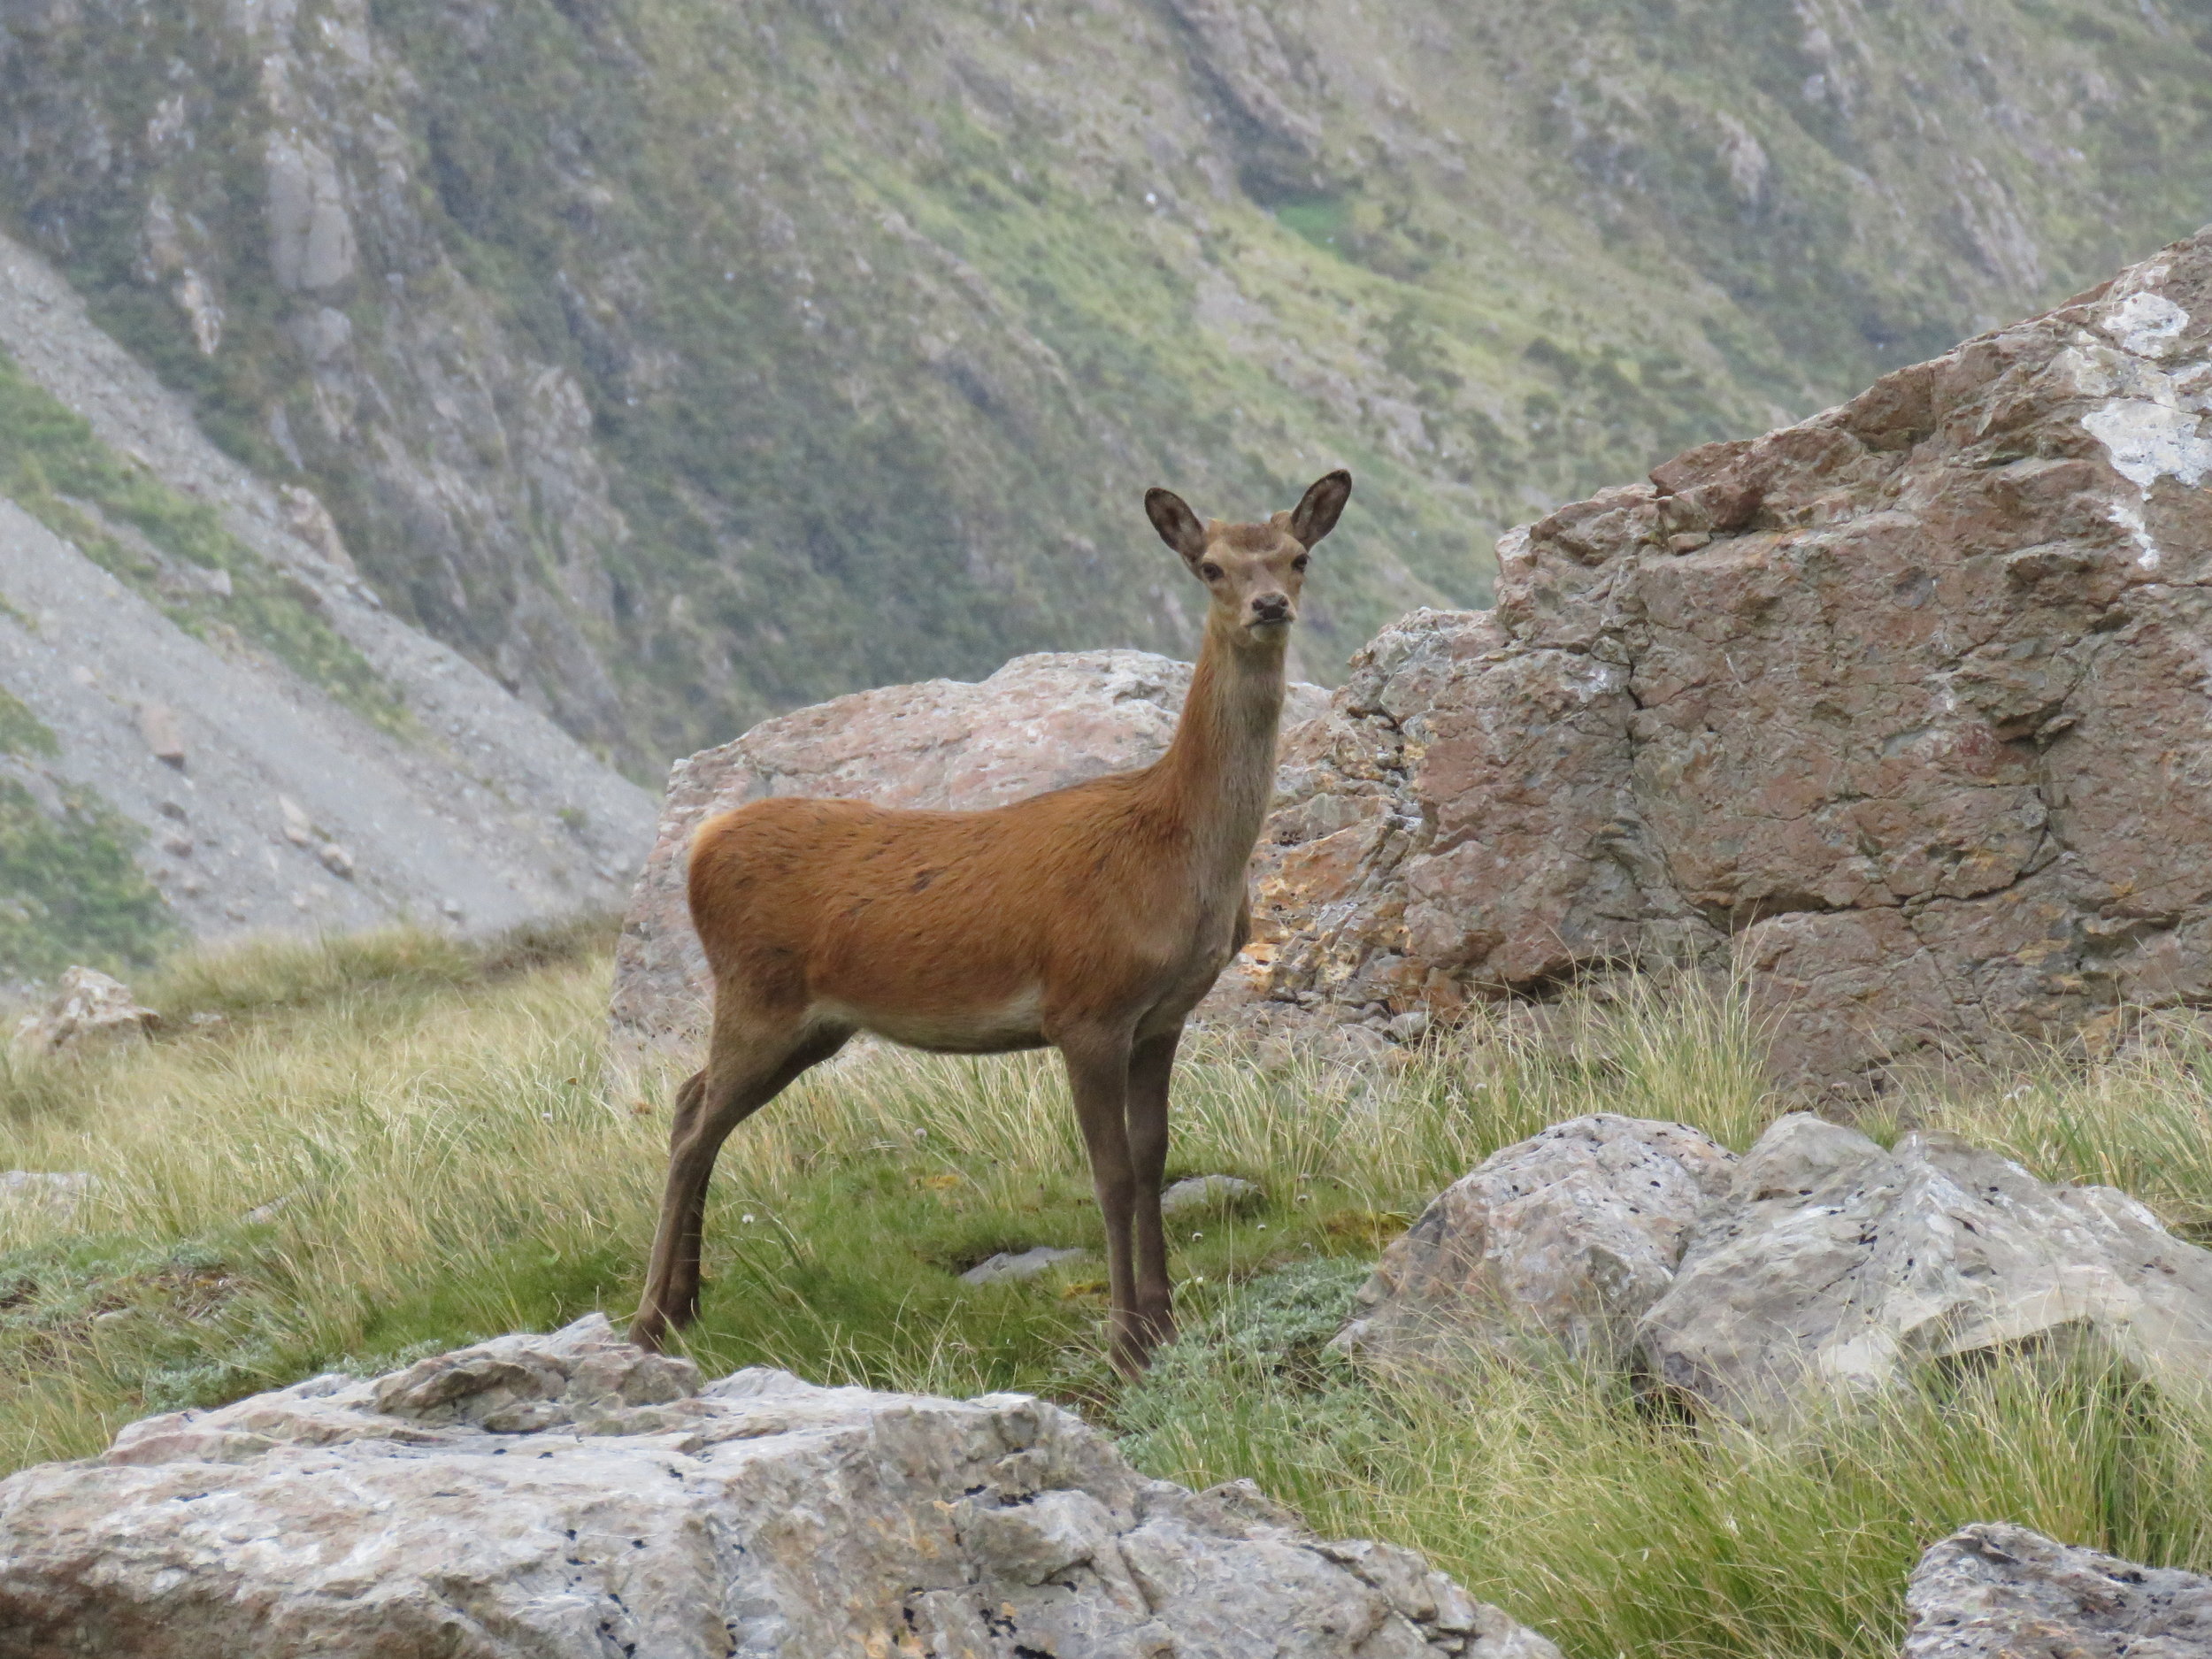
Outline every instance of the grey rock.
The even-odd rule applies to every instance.
[[[65,1222],[73,1217],[96,1184],[94,1177],[86,1172],[0,1170],[0,1215],[27,1212]]]
[[[992,1256],[958,1276],[964,1283],[979,1286],[1029,1279],[1039,1276],[1058,1263],[1082,1259],[1087,1253],[1079,1249],[1065,1249],[1039,1246],[1020,1253],[1002,1252]]]
[[[1517,1344],[1530,1338],[1600,1359],[1625,1355],[1639,1319],[1673,1285],[1676,1265],[1702,1210],[1727,1189],[1735,1156],[1686,1125],[1598,1113],[1571,1120],[1499,1151],[1433,1201],[1409,1232],[1393,1242],[1356,1300],[1352,1319],[1336,1340],[1341,1349],[1386,1360],[1447,1356],[1455,1350]]]
[[[1861,1396],[1895,1385],[1914,1363],[2039,1339],[2096,1338],[2139,1373],[2186,1394],[2201,1394],[2212,1374],[2212,1253],[2173,1237],[2141,1203],[2112,1187],[2047,1186],[2011,1162],[1943,1133],[1907,1134],[1889,1151],[1855,1130],[1796,1113],[1777,1122],[1737,1165],[1728,1194],[1700,1220],[1670,1287],[1644,1317],[1640,1335],[1647,1360],[1661,1381],[1724,1413],[1754,1424],[1787,1425],[1824,1398]]]
[[[12,1043],[19,1055],[44,1056],[121,1037],[142,1037],[160,1022],[155,1011],[137,1005],[128,987],[107,974],[82,965],[67,968],[53,997],[43,1010],[19,1020]]]
[[[2082,1548],[2069,1547],[2015,1524],[1975,1524],[1929,1548],[1915,1569],[1906,1592],[1909,1624],[1901,1651],[1904,1659],[2212,1659],[2212,1579],[2188,1571],[2144,1567]]]
[[[1192,1212],[1231,1209],[1260,1196],[1261,1187],[1247,1179],[1225,1174],[1216,1173],[1183,1179],[1168,1186],[1161,1194],[1161,1211],[1164,1217]]]
[[[615,1651],[666,1659],[818,1659],[831,1654],[896,1652],[927,1659],[1004,1659],[1041,1651],[1065,1659],[1243,1659],[1261,1652],[1311,1659],[1556,1658],[1555,1649],[1401,1549],[1317,1540],[1245,1482],[1201,1494],[1137,1476],[1107,1439],[1050,1404],[1009,1394],[964,1402],[814,1386],[760,1368],[700,1387],[689,1365],[629,1348],[596,1314],[549,1337],[512,1336],[436,1357],[373,1382],[328,1375],[212,1411],[180,1412],[132,1425],[101,1458],[30,1469],[0,1483],[0,1621],[20,1659],[101,1650],[146,1659],[274,1659],[311,1651],[325,1659],[435,1651],[449,1659],[600,1659]]]

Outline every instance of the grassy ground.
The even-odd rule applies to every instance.
[[[1439,1379],[1363,1379],[1320,1352],[1376,1250],[1430,1194],[1493,1149],[1578,1111],[1608,1110],[1692,1121],[1740,1148],[1783,1106],[1758,1084],[1753,1033],[1728,1006],[1638,988],[1586,1011],[1574,1044],[1544,1049],[1502,1025],[1387,1064],[1259,1069],[1199,1043],[1179,1076],[1175,1172],[1232,1171],[1262,1185],[1259,1202],[1179,1225],[1175,1266],[1187,1336],[1141,1386],[1121,1390],[1098,1359],[1102,1286],[1080,1263],[1026,1284],[970,1290],[954,1275],[995,1249],[1098,1242],[1079,1154],[1054,1066],[1038,1056],[976,1064],[868,1053],[822,1071],[733,1138],[708,1225],[710,1286],[694,1350],[710,1373],[766,1360],[813,1378],[963,1393],[1011,1386],[1049,1394],[1114,1427],[1146,1469],[1196,1484],[1250,1473],[1327,1530],[1408,1542],[1579,1656],[1893,1653],[1903,1575],[1925,1542],[1969,1519],[2013,1518],[2143,1560],[2212,1568],[2212,1427],[2085,1361],[2008,1361],[1790,1448],[1653,1418],[1613,1379],[1505,1367]],[[169,1019],[161,1040],[103,1056],[0,1071],[0,1166],[90,1171],[98,1184],[71,1227],[32,1213],[0,1224],[0,1466],[94,1451],[121,1422],[152,1409],[217,1401],[328,1368],[366,1369],[500,1331],[630,1310],[658,1181],[665,1096],[603,1098],[599,1071],[606,941],[585,928],[474,949],[404,932],[180,960],[140,989]],[[2034,1065],[2004,1088],[1932,1081],[1900,1109],[2002,1147],[2044,1176],[2116,1180],[2188,1230],[2212,1227],[2212,1060],[2183,1032],[2098,1068]]]

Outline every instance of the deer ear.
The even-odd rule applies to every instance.
[[[1182,498],[1166,488],[1154,488],[1147,492],[1144,503],[1147,515],[1163,541],[1194,566],[1205,552],[1206,538],[1203,526]]]
[[[1325,475],[1310,486],[1291,516],[1290,534],[1302,546],[1310,549],[1332,532],[1351,493],[1352,482],[1348,471],[1340,469]]]

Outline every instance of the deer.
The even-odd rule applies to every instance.
[[[687,871],[688,907],[713,982],[707,1064],[677,1091],[660,1216],[630,1340],[651,1351],[698,1316],[704,1202],[718,1151],[736,1126],[861,1032],[927,1052],[977,1056],[1055,1047],[1062,1057],[1106,1236],[1111,1363],[1133,1379],[1175,1332],[1160,1193],[1168,1151],[1170,1076],[1187,1019],[1252,933],[1247,872],[1273,795],[1286,652],[1312,549],[1334,528],[1352,488],[1343,469],[1313,482],[1294,508],[1258,522],[1201,521],[1180,495],[1156,487],[1143,499],[1150,525],[1209,593],[1202,647],[1171,741],[1157,762],[979,811],[891,810],[852,800],[770,796],[708,819],[693,836]]]

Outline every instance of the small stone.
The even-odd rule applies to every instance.
[[[0,1171],[0,1210],[36,1211],[64,1222],[73,1217],[96,1184],[94,1176],[84,1172],[54,1172],[11,1170]]]
[[[450,899],[442,902],[440,908],[442,914],[451,920],[457,921],[461,919],[464,914],[463,908],[457,901]]]
[[[1217,1173],[1183,1179],[1169,1186],[1161,1195],[1161,1211],[1164,1217],[1192,1212],[1235,1208],[1259,1197],[1261,1190],[1255,1183],[1227,1174]]]
[[[1425,1010],[1414,1010],[1397,1015],[1387,1023],[1387,1033],[1399,1042],[1409,1044],[1418,1042],[1427,1033],[1432,1018]]]
[[[127,985],[88,967],[73,966],[65,972],[58,993],[43,1011],[19,1021],[13,1041],[17,1051],[35,1055],[53,1054],[93,1041],[124,1036],[145,1036],[160,1020],[155,1011],[138,1006]]]
[[[1020,1253],[997,1253],[958,1276],[964,1284],[978,1286],[1025,1279],[1036,1277],[1061,1263],[1083,1259],[1087,1253],[1079,1249],[1063,1249],[1040,1246]]]
[[[162,849],[173,856],[181,858],[190,856],[194,849],[194,843],[190,836],[173,833],[163,838],[160,843]]]
[[[337,842],[323,842],[317,849],[317,856],[330,873],[341,879],[351,879],[355,872],[355,859],[349,849]]]
[[[140,706],[137,715],[139,731],[150,752],[159,761],[180,770],[186,763],[186,749],[175,711],[164,703],[149,703]]]

